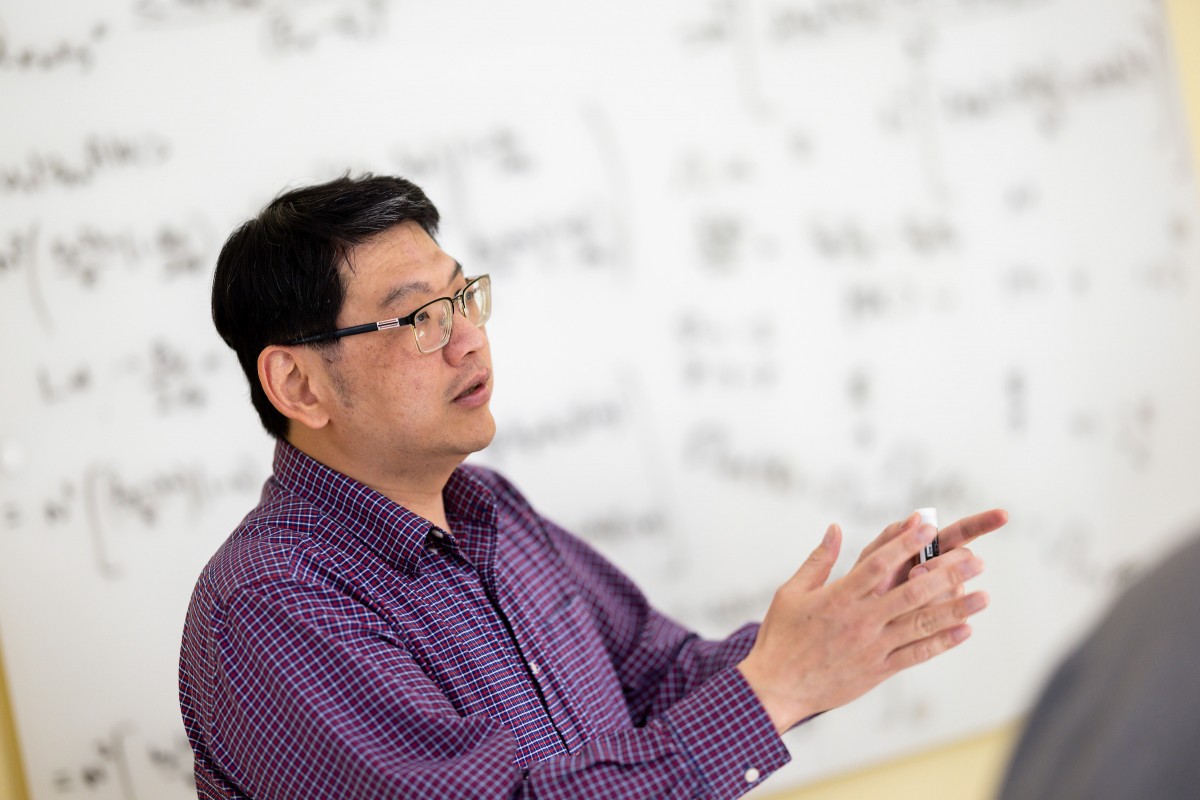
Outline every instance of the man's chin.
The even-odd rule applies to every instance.
[[[489,410],[485,409],[487,417],[486,423],[481,425],[480,428],[471,439],[469,445],[469,453],[476,453],[488,447],[495,438],[496,430],[495,422]]]

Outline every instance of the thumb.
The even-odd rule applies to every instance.
[[[841,527],[834,523],[829,526],[821,542],[801,566],[789,582],[805,590],[813,590],[821,587],[827,581],[840,552],[841,540]]]

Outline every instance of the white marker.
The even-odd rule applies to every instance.
[[[928,560],[939,555],[940,551],[938,538],[936,537],[919,552],[919,563],[924,563]],[[936,530],[938,527],[937,514],[936,508],[928,507],[917,509],[917,512],[920,516],[920,524],[931,524]]]

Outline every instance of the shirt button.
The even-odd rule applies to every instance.
[[[757,782],[760,778],[760,771],[756,768],[750,768],[745,773],[744,777],[746,782],[752,784]]]
[[[445,534],[442,530],[435,527],[431,531],[432,535],[439,539],[444,538]]]
[[[535,662],[530,662],[529,667],[531,672],[535,677],[540,675],[540,669],[539,665]]]

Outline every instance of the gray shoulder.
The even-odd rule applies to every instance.
[[[1200,537],[1193,537],[1144,575],[1117,600],[1096,627],[1058,667],[1032,711],[1012,759],[1000,796],[1001,800],[1059,798],[1200,797],[1200,629]]]

